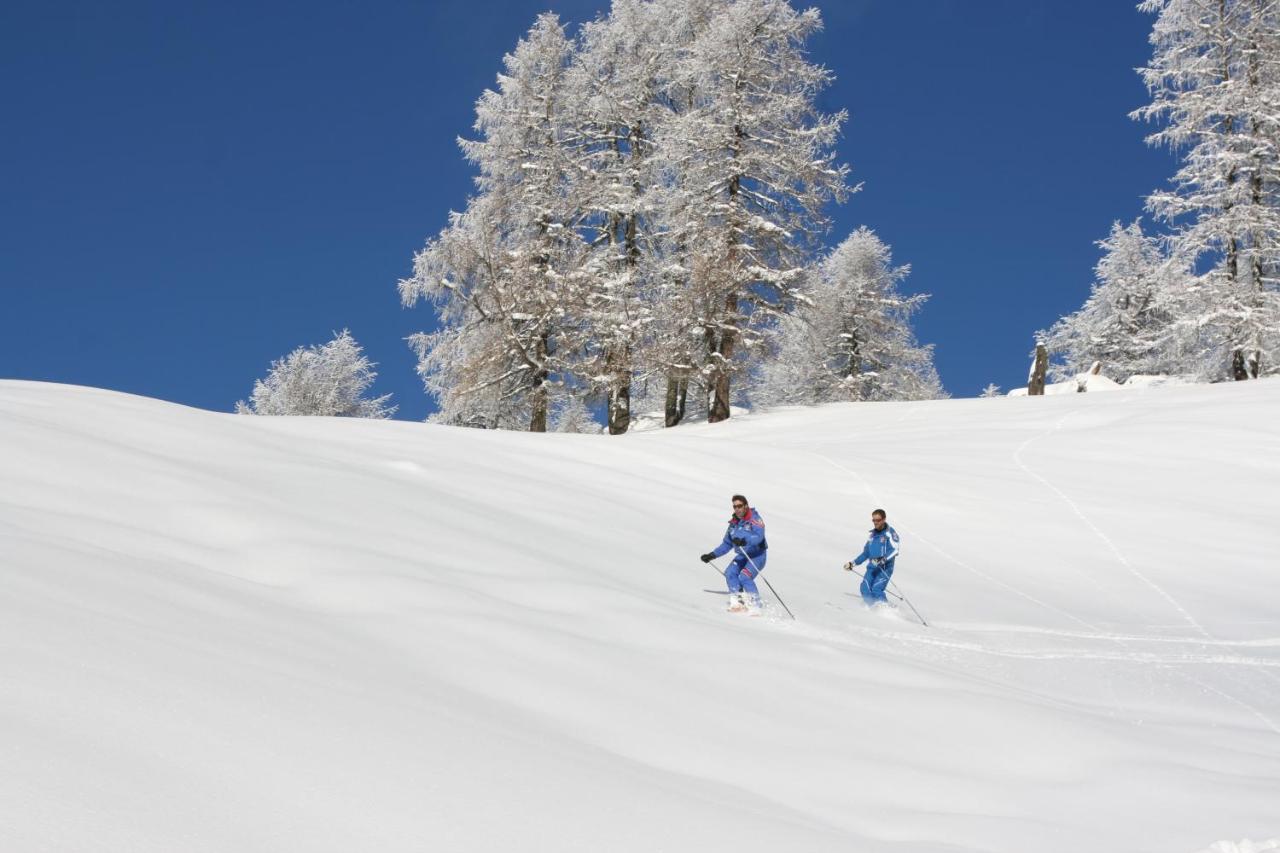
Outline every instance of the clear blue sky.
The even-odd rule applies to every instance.
[[[402,418],[421,419],[430,409],[403,337],[432,324],[430,308],[401,309],[395,283],[410,271],[412,255],[464,202],[472,181],[454,138],[470,133],[473,103],[538,12],[550,8],[570,22],[589,20],[607,0],[313,2],[8,0],[0,13],[0,376],[106,387],[223,411],[248,394],[273,359],[348,326],[379,366],[378,392],[393,392]],[[812,44],[812,56],[838,76],[822,107],[851,113],[839,154],[866,188],[834,212],[833,244],[862,223],[874,228],[913,269],[906,289],[934,294],[916,324],[922,341],[935,343],[942,381],[954,396],[974,396],[990,380],[1008,388],[1025,381],[1032,333],[1083,302],[1100,240],[1114,220],[1139,216],[1144,194],[1165,184],[1174,167],[1169,154],[1144,146],[1145,127],[1125,117],[1147,99],[1133,68],[1147,61],[1150,20],[1126,0],[834,0],[820,4],[827,28]]]

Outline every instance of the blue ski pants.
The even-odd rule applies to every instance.
[[[868,562],[860,590],[865,603],[870,606],[887,600],[885,592],[894,570],[895,559],[890,559],[882,565],[873,560]]]
[[[767,557],[767,552],[751,558],[751,562],[739,551],[733,562],[728,565],[725,575],[728,588],[731,593],[744,592],[758,599],[759,595],[754,579],[764,570]]]

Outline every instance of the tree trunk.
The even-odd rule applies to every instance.
[[[1262,255],[1263,245],[1269,242],[1264,234],[1254,231],[1250,243],[1251,252],[1250,263],[1251,278],[1248,299],[1254,316],[1258,316],[1263,304],[1264,274]],[[1251,338],[1248,356],[1241,352],[1244,378],[1259,379],[1262,358],[1260,334],[1255,320],[1250,323],[1254,328],[1244,330],[1243,338]],[[1266,204],[1263,182],[1263,166],[1258,149],[1255,145],[1251,157],[1253,165],[1251,177],[1251,201],[1256,212]],[[1257,98],[1261,88],[1260,59],[1262,55],[1259,43],[1255,40],[1250,43],[1248,81],[1252,97]],[[1262,136],[1263,132],[1255,115],[1251,122],[1251,132],[1255,139]]]
[[[726,420],[730,417],[729,399],[730,391],[730,377],[726,371],[722,371],[715,376],[709,410],[708,422],[714,423]]]
[[[682,376],[668,375],[667,381],[665,420],[665,427],[673,427],[679,424],[685,415],[688,389],[688,379]]]
[[[629,428],[631,417],[629,351],[624,347],[620,353],[613,353],[615,363],[612,367],[613,385],[609,393],[607,417],[609,435],[617,435],[625,433]]]
[[[736,341],[736,330],[730,327],[726,327],[721,330],[719,344],[711,353],[716,365],[712,386],[712,397],[709,408],[708,422],[715,423],[728,419],[730,415],[730,403],[731,383],[729,367],[731,363]],[[737,298],[735,293],[726,298],[725,311],[727,317],[733,317],[737,310]]]
[[[545,386],[540,384],[531,394],[532,410],[529,431],[537,433],[545,433],[547,429],[547,409],[546,390]]]
[[[1232,358],[1232,375],[1234,380],[1239,381],[1247,380],[1251,378],[1246,365],[1246,359],[1243,349],[1238,348],[1233,351]]]
[[[620,435],[631,428],[631,372],[630,359],[625,356],[630,356],[630,351],[623,350],[626,354],[622,359],[622,363],[614,375],[613,387],[609,389],[609,435]]]
[[[629,345],[624,344],[619,352],[615,350],[613,354],[613,386],[609,395],[608,430],[611,435],[624,434],[629,428],[631,417],[631,366]],[[625,264],[634,276],[640,257],[637,238],[637,216],[632,213],[625,217],[623,225],[625,254]]]
[[[1226,235],[1225,263],[1228,283],[1227,292],[1233,296],[1237,293],[1239,273],[1239,236],[1233,233]],[[1230,61],[1231,55],[1226,34],[1227,20],[1226,0],[1219,0],[1218,5],[1219,49],[1222,55],[1221,81],[1224,86],[1232,81]],[[1232,355],[1232,375],[1237,380],[1247,379],[1248,375],[1244,368],[1243,352],[1237,348]],[[1234,118],[1230,114],[1222,118],[1222,136],[1228,140],[1234,135]],[[1237,179],[1237,170],[1235,165],[1231,165],[1225,177],[1227,189],[1233,187]],[[1235,205],[1228,200],[1223,206],[1223,213],[1229,215]]]
[[[609,415],[608,430],[610,435],[617,435],[624,434],[629,428],[631,418],[630,407],[630,386],[628,382],[615,388],[609,399]]]
[[[545,368],[548,344],[546,334],[538,337],[537,354],[540,364],[535,370],[532,392],[530,396],[532,409],[529,432],[545,433],[547,429],[548,404],[546,383],[549,373]]]
[[[856,343],[849,352],[844,373],[844,378],[848,379],[852,379],[858,376],[860,372],[861,361]]]
[[[846,325],[843,332],[847,337],[848,345],[847,349],[848,353],[845,368],[843,372],[843,378],[852,379],[860,374],[861,370],[860,341],[855,330]]]
[[[1035,359],[1028,383],[1028,396],[1035,396],[1045,395],[1045,378],[1048,362],[1047,350],[1044,344],[1036,344]]]
[[[738,281],[734,280],[732,290],[725,300],[725,323],[720,332],[719,345],[712,353],[715,364],[709,409],[708,422],[714,423],[729,419],[730,413],[731,382],[730,367],[737,337],[736,328],[729,326],[727,322],[736,322]],[[742,178],[741,174],[734,174],[728,184],[729,205],[731,209],[726,256],[726,266],[730,276],[737,276],[738,244],[736,215],[739,211],[739,196]],[[733,164],[737,164],[745,134],[740,125],[734,124],[734,141],[731,148]],[[743,83],[740,78],[735,84],[735,92],[741,91]]]

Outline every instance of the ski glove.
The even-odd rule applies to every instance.
[[[700,556],[701,562],[708,563],[716,556],[712,553],[705,553]]]
[[[742,547],[747,544],[747,540],[745,538],[735,537],[731,539],[732,544],[738,547]]]
[[[854,564],[851,562],[846,562],[842,568],[846,571],[854,571]]]

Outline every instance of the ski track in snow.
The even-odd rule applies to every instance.
[[[1215,638],[1167,591],[1135,567],[1110,537],[1103,532],[1070,496],[1047,478],[1030,468],[1021,458],[1023,452],[1032,444],[1060,431],[1067,421],[1078,412],[1074,411],[1066,414],[1047,430],[1024,441],[1013,453],[1013,460],[1023,471],[1059,497],[1091,532],[1105,544],[1117,561],[1128,571],[1172,606],[1193,629],[1206,641],[1211,641]],[[1260,710],[1235,696],[1213,687],[1180,669],[1175,672],[1204,689],[1209,691],[1248,711],[1259,719],[1274,733],[1280,734],[1280,726]],[[1260,669],[1261,675],[1275,681],[1280,681],[1276,676],[1265,669]],[[1127,641],[1117,641],[1129,648],[1132,644]],[[1227,672],[1228,679],[1233,677]]]
[[[933,550],[945,559],[980,578],[989,584],[1003,588],[1037,606],[1083,626],[1098,636],[1104,632],[1099,627],[1068,612],[1045,602],[1006,582],[990,575],[948,552],[918,531],[896,522],[895,527],[905,532],[910,532],[912,537]],[[867,479],[860,471],[852,469],[823,453],[802,448],[803,451],[820,459],[855,478],[861,483],[874,504],[884,505]],[[886,425],[886,429],[895,427],[914,415],[917,409],[909,408],[901,415]],[[900,589],[891,579],[894,590]]]
[[[945,559],[966,570],[990,584],[1000,587],[1038,606],[1087,628],[1098,636],[1102,634],[1101,628],[1066,611],[1045,602],[1006,582],[988,574],[946,551],[918,531],[896,522],[895,527],[905,532],[910,532],[912,537],[933,550]],[[882,503],[864,476],[859,472],[846,466],[826,455],[815,451],[806,451],[858,479],[863,485],[874,503]],[[891,584],[898,590],[897,586],[891,579]]]
[[[897,522],[895,526],[933,550],[945,559],[966,570],[990,584],[1003,588],[1041,608],[1081,625],[1089,631],[1091,636],[1099,638],[1105,637],[1106,633],[1098,626],[1071,613],[1042,601],[1006,582],[984,572],[948,552],[923,535]],[[884,505],[869,481],[860,471],[849,467],[821,452],[797,446],[798,450],[820,459],[829,465],[848,474],[860,483],[874,505]],[[938,647],[949,647],[956,651],[982,652],[993,656],[1010,657],[1015,655],[1003,655],[997,650],[977,644],[949,644],[941,640],[932,640],[928,644]],[[1121,701],[1113,688],[1108,687],[1113,705],[1119,713],[1138,716]],[[914,415],[917,410],[913,407],[904,409],[903,413],[881,429],[892,429]],[[890,586],[901,595],[901,590],[891,578]],[[825,637],[829,640],[841,636],[833,633]],[[887,632],[880,631],[875,634],[883,636]]]
[[[1048,604],[1013,586],[989,575],[946,551],[927,538],[909,528],[898,525],[904,532],[910,532],[912,536],[954,564],[963,568],[991,584],[1002,587],[1042,608],[1082,625],[1095,634],[1101,634],[1102,630],[1097,626],[1066,611]],[[807,451],[856,478],[862,483],[873,503],[883,505],[865,476],[822,453],[815,451]],[[1119,713],[1133,716],[1133,712],[1120,699],[1113,688],[1107,687],[1112,703]],[[890,583],[897,588],[891,579]]]
[[[1101,634],[1074,632],[1031,626],[1007,625],[985,625],[978,623],[958,623],[942,621],[933,624],[955,630],[978,633],[986,632],[1002,634],[1011,634],[1022,633],[1055,636],[1074,639],[1092,639],[1119,642],[1166,644],[1192,644],[1200,646],[1253,647],[1280,647],[1280,637],[1272,637],[1243,640],[1208,639],[1177,637],[1143,636],[1139,635],[1106,633]]]
[[[1084,524],[1093,533],[1105,544],[1115,558],[1124,568],[1154,591],[1175,609],[1189,625],[1208,640],[1211,636],[1175,598],[1135,567],[1108,536],[1083,512],[1078,503],[1045,477],[1033,470],[1022,460],[1021,455],[1031,444],[1057,432],[1077,412],[1071,412],[1064,416],[1045,432],[1027,439],[1013,452],[1013,460],[1023,471],[1046,487],[1061,499]]]
[[[1099,627],[1073,614],[1038,599],[1006,582],[989,575],[948,552],[918,532],[900,524],[894,525],[935,551],[945,559],[966,570],[990,584],[1001,587],[1039,607],[1076,623],[1089,630],[1092,636],[1101,637],[1106,633]],[[798,446],[798,450],[820,459],[829,465],[848,474],[859,482],[873,504],[884,505],[869,481],[860,471],[849,467],[821,452]],[[962,644],[951,644],[950,648],[957,651],[984,652],[994,656],[1011,657],[1011,655],[1002,655],[996,650],[976,644],[969,648]],[[906,409],[897,417],[880,429],[887,430],[894,428],[916,414],[917,408],[911,407]],[[1136,716],[1119,698],[1113,688],[1108,687],[1113,705],[1119,713]],[[937,640],[929,643],[936,647],[949,647],[946,641]],[[827,640],[842,638],[839,634],[823,634]],[[901,595],[901,590],[891,578],[890,586]],[[874,632],[877,636],[886,636],[887,632]],[[849,641],[846,634],[842,641]]]
[[[991,576],[945,550],[917,531],[897,523],[899,529],[933,550],[945,559],[984,580],[1083,627],[1089,632],[1080,637],[1116,644],[1121,651],[1111,654],[1074,650],[1039,652],[1013,652],[975,643],[951,641],[903,633],[891,634],[897,639],[904,639],[924,645],[1003,658],[1039,660],[1107,661],[1167,666],[1179,677],[1245,711],[1259,720],[1272,732],[1280,735],[1280,726],[1255,706],[1207,683],[1180,668],[1186,665],[1225,666],[1234,671],[1244,670],[1280,683],[1280,677],[1269,670],[1280,667],[1280,661],[1203,652],[1199,654],[1159,654],[1134,648],[1148,638],[1132,638],[1112,633],[1085,619],[1041,600],[1006,582]],[[1204,645],[1227,644],[1217,640],[1169,593],[1134,567],[1119,548],[1080,508],[1079,504],[1046,478],[1034,471],[1021,460],[1021,453],[1033,443],[1057,432],[1074,413],[1069,413],[1048,429],[1024,441],[1013,453],[1013,460],[1021,470],[1051,491],[1067,504],[1075,515],[1101,540],[1124,567],[1170,605],[1200,636],[1194,639],[1161,638],[1168,641]],[[840,462],[821,452],[797,447],[802,452],[809,454],[856,479],[874,504],[884,505],[864,473]],[[908,419],[917,410],[911,407],[881,429],[889,429]],[[1112,700],[1118,711],[1134,714],[1111,689]],[[839,633],[820,632],[825,640],[839,640]],[[889,632],[863,629],[879,636],[890,636]],[[901,595],[901,589],[891,580],[891,587]],[[1098,587],[1096,578],[1081,574]],[[1226,677],[1234,679],[1228,670]]]
[[[1173,665],[1182,664],[1221,665],[1280,669],[1280,660],[1269,658],[1235,656],[1227,654],[1121,651],[1111,653],[1094,651],[1087,648],[1073,648],[1051,651],[1026,651],[1002,649],[980,643],[940,638],[929,634],[914,632],[880,630],[858,625],[855,630],[866,635],[881,638],[890,637],[897,641],[1005,658],[1035,660],[1100,661],[1146,664]],[[828,639],[839,638],[838,634],[832,633],[824,636]],[[1082,635],[1086,639],[1103,639],[1092,635]],[[1119,645],[1124,641],[1111,640]],[[847,613],[842,607],[836,609]]]
[[[1273,733],[1280,735],[1280,727],[1264,713],[1252,705],[1205,682],[1180,669],[1176,670],[1183,677],[1205,690],[1213,693],[1251,713],[1264,723]],[[1269,674],[1265,670],[1261,670],[1265,674]]]

